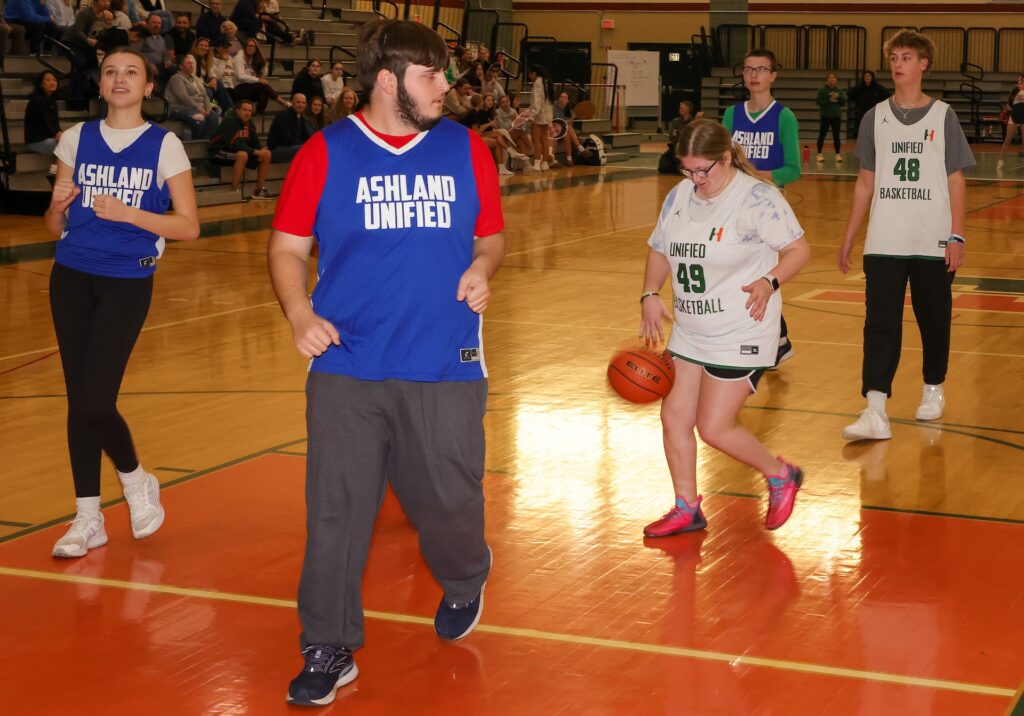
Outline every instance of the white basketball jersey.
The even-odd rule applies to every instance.
[[[749,297],[741,288],[769,273],[778,263],[778,253],[762,241],[742,241],[737,230],[737,218],[751,191],[759,181],[739,171],[706,220],[696,221],[690,217],[695,185],[687,179],[679,185],[673,206],[663,214],[661,230],[664,238],[663,252],[670,264],[675,322],[668,346],[673,353],[701,364],[737,369],[769,367],[774,364],[779,339],[782,298],[779,291],[770,296],[764,318],[760,321],[754,321],[745,305]]]
[[[889,100],[876,105],[874,122],[876,163],[874,190],[864,254],[868,255],[943,258],[952,223],[945,158],[945,120],[948,110],[947,103],[936,101],[922,119],[911,125],[903,125],[894,115]]]

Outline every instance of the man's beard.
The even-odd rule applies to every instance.
[[[399,81],[398,85],[397,100],[397,108],[400,116],[405,123],[416,128],[420,132],[428,131],[438,124],[442,117],[425,117],[419,112],[410,96],[407,92],[404,86],[404,75]]]

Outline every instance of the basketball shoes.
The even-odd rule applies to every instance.
[[[917,409],[915,416],[918,421],[929,421],[941,418],[944,408],[944,392],[941,385],[930,385],[926,384],[923,386],[921,403]]]
[[[82,557],[91,549],[105,545],[108,540],[104,525],[104,518],[102,512],[78,512],[67,532],[55,544],[51,554],[55,557],[68,558]]]
[[[688,506],[683,498],[678,498],[677,503],[672,509],[661,518],[647,525],[644,529],[644,536],[649,537],[664,537],[686,532],[705,529],[707,525],[707,521],[701,509],[702,496],[698,496],[695,506]],[[685,506],[679,506],[678,501],[683,501]]]
[[[779,461],[784,465],[783,469],[778,475],[767,477],[769,492],[769,504],[765,519],[765,527],[770,530],[778,529],[789,519],[795,506],[796,496],[802,484],[804,473],[799,467],[785,462],[780,456]]]
[[[124,496],[129,507],[133,536],[137,539],[142,539],[156,532],[162,525],[165,515],[164,509],[161,504],[159,495],[160,485],[155,476],[145,472],[138,476],[127,476],[119,474],[124,492]]]
[[[307,706],[323,706],[332,703],[335,699],[337,689],[353,681],[359,675],[351,650],[316,644],[306,647],[302,652],[305,663],[301,672],[289,685],[286,701],[293,704]]]
[[[891,428],[888,418],[884,412],[869,407],[860,413],[857,420],[843,429],[843,438],[848,441],[865,440],[883,440],[892,438]]]

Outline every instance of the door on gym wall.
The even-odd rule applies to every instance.
[[[658,43],[628,43],[628,50],[659,52],[659,68],[662,85],[662,115],[661,120],[664,126],[677,116],[680,102],[687,100],[693,103],[696,111],[700,110],[701,81],[705,71],[702,51],[699,45]]]

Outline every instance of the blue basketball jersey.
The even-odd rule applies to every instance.
[[[733,140],[743,146],[747,157],[756,169],[766,171],[777,169],[784,165],[784,151],[780,131],[780,119],[784,106],[774,100],[756,119],[750,117],[746,108],[746,103],[739,103],[734,107],[732,132]]]
[[[342,341],[312,361],[311,370],[343,374],[366,380],[398,379],[429,382],[478,380],[486,377],[482,346],[482,318],[456,297],[459,279],[473,260],[475,222],[480,211],[467,128],[446,119],[396,150],[355,118],[351,117],[322,130],[328,157],[327,176],[314,224],[314,235],[319,243],[318,282],[312,296],[313,310],[337,327]]]
[[[156,261],[162,251],[163,239],[155,234],[127,223],[104,220],[97,217],[92,207],[95,195],[113,195],[129,206],[159,214],[166,213],[170,203],[169,190],[166,184],[160,189],[157,185],[157,171],[160,153],[166,130],[151,124],[133,143],[119,152],[112,151],[100,133],[100,120],[85,122],[82,128],[74,167],[73,182],[82,190],[69,207],[66,228],[56,246],[55,262],[74,269],[98,275],[123,278],[139,278],[149,276],[155,271]]]

